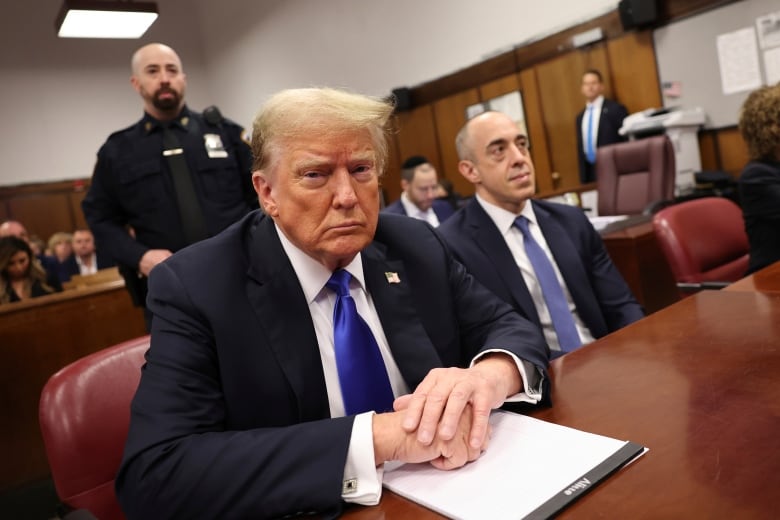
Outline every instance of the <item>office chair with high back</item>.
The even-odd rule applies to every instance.
[[[100,520],[124,520],[114,490],[114,479],[119,467],[129,426],[130,404],[139,382],[145,353],[149,346],[150,336],[143,336],[93,353],[70,364],[51,376],[42,391],[39,409],[39,421],[55,488],[66,511],[87,511]]]
[[[609,145],[597,148],[596,173],[599,215],[633,215],[647,212],[652,207],[673,200],[676,174],[674,149],[670,140],[666,135],[662,135]]]
[[[748,269],[749,251],[748,239],[744,227],[741,208],[729,199],[718,197],[707,197],[684,202],[661,209],[653,217],[653,225],[656,237],[677,282],[680,292],[684,295],[702,288],[719,288],[743,277]]]

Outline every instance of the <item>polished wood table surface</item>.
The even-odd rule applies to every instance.
[[[747,291],[770,292],[780,292],[780,260],[742,279],[727,286],[724,290],[733,291]]]
[[[641,519],[714,518],[777,518],[780,514],[780,353],[780,294],[736,291],[702,291],[551,363],[554,407],[533,411],[533,417],[611,437],[633,441],[648,447],[650,452],[601,483],[559,515],[562,519],[621,518]],[[346,519],[433,519],[442,517],[393,494],[386,492],[379,506],[347,510]],[[525,468],[528,478],[533,478],[533,468]]]

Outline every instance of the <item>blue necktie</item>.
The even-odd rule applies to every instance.
[[[550,315],[562,351],[566,352],[577,349],[581,344],[574,320],[562,289],[559,283],[552,264],[543,250],[533,238],[528,227],[528,218],[520,216],[515,219],[514,224],[521,232],[523,236],[523,241],[527,256],[534,270]]]
[[[342,396],[347,416],[373,410],[377,412],[391,411],[394,397],[385,366],[377,343],[369,327],[357,312],[355,303],[349,292],[350,274],[344,270],[336,270],[325,285],[337,294],[333,317],[335,354]]]
[[[593,119],[594,105],[589,105],[587,111],[587,121],[586,144],[586,155],[587,159],[591,164],[595,163],[596,155],[593,140]]]

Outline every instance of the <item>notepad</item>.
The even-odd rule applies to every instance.
[[[411,464],[389,463],[385,465],[383,485],[396,493],[450,518],[461,520],[537,519],[550,517],[587,492],[600,481],[647,451],[645,447],[632,442],[615,439],[562,426],[521,415],[502,411],[494,411],[490,420],[493,430],[488,450],[476,461],[456,470],[448,471],[437,470],[429,464]]]

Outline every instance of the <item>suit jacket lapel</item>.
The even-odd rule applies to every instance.
[[[256,225],[246,231],[245,242],[249,263],[246,288],[248,298],[261,326],[260,336],[264,335],[268,342],[268,346],[276,356],[279,366],[286,376],[297,398],[301,422],[330,417],[327,393],[317,340],[308,306],[296,275],[277,235],[271,218],[263,216]],[[289,316],[299,316],[297,320],[290,320]],[[257,337],[258,345],[262,342],[262,337]]]
[[[394,358],[408,386],[413,390],[432,368],[441,367],[442,363],[416,311],[409,279],[403,262],[399,260],[390,260],[386,257],[384,246],[375,241],[362,252],[362,258],[366,285],[374,304]],[[388,273],[397,275],[398,283],[388,279]]]
[[[465,208],[466,216],[465,221],[469,223],[472,239],[480,246],[486,258],[494,265],[496,273],[502,278],[516,303],[523,311],[537,326],[541,326],[536,308],[520,271],[503,237],[492,220],[474,198]]]

